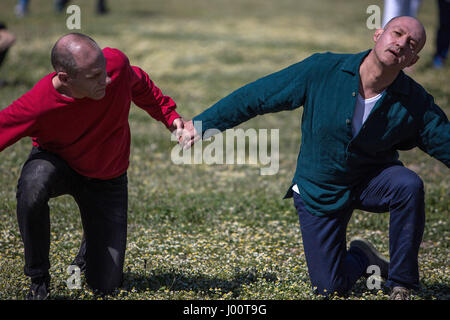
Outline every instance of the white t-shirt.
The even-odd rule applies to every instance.
[[[368,99],[364,99],[359,93],[358,95],[356,103],[352,121],[352,132],[354,137],[359,131],[369,115],[376,103],[381,97],[384,91],[379,94],[373,97]]]
[[[359,93],[358,95],[352,120],[352,132],[353,136],[356,136],[363,124],[365,122],[376,103],[381,97],[383,95],[384,91],[379,94],[369,99],[364,99]],[[295,185],[291,188],[297,193],[299,193],[298,185]]]

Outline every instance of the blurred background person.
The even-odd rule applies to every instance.
[[[97,14],[105,14],[109,11],[108,10],[106,6],[106,0],[97,0],[97,4],[96,9]]]
[[[64,9],[66,5],[69,1],[70,0],[54,0],[54,5],[55,11],[59,13],[63,12]]]
[[[21,18],[28,14],[29,10],[29,0],[18,0],[17,4],[15,7],[15,13],[17,17]],[[106,0],[97,0],[95,9],[97,14],[105,14],[109,11],[106,4]],[[63,12],[63,11],[66,6],[70,1],[71,0],[54,0],[54,7],[56,12],[59,13]]]
[[[105,14],[109,11],[108,10],[106,6],[106,0],[97,0],[96,7],[96,13],[99,14]],[[70,1],[71,0],[54,0],[54,4],[56,12],[60,12],[59,13],[63,12],[63,11],[65,7]]]
[[[15,7],[15,13],[17,17],[21,18],[28,14],[29,0],[18,0],[17,4]]]
[[[16,39],[15,35],[8,31],[5,24],[1,22],[0,23],[0,68],[6,56],[9,49],[14,43]],[[4,86],[7,82],[4,80],[0,79],[0,87]]]
[[[399,16],[409,16],[416,17],[422,1],[420,0],[384,0],[383,23],[383,27],[393,18]]]
[[[439,69],[443,67],[445,63],[448,53],[450,42],[450,0],[438,0],[439,14],[439,25],[436,36],[436,51],[433,60],[433,68]]]

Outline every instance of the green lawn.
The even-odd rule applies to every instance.
[[[300,142],[301,109],[258,117],[240,126],[244,128],[279,129],[280,171],[274,176],[261,176],[256,165],[173,165],[169,156],[174,145],[167,130],[135,106],[130,115],[132,135],[131,164],[129,170],[129,224],[124,287],[108,299],[322,299],[311,292],[297,216],[291,200],[281,200],[294,174]],[[82,32],[90,35],[101,45],[119,48],[128,55],[132,64],[143,67],[162,90],[177,102],[179,111],[187,120],[237,88],[264,75],[279,70],[316,52],[358,52],[372,47],[372,31],[366,28],[366,8],[371,4],[382,5],[382,1],[284,0],[159,0],[107,1],[112,12],[105,16],[95,16],[93,1],[80,0]],[[12,13],[16,0],[1,0],[0,17],[18,37],[17,42],[0,71],[0,78],[7,78],[11,84],[0,89],[0,109],[6,107],[51,70],[49,55],[51,47],[58,37],[68,32],[64,15],[55,15],[51,0],[31,0],[31,14],[22,20]],[[414,294],[413,299],[450,299],[449,234],[448,224],[450,200],[448,168],[418,150],[400,153],[405,165],[417,172],[426,184],[426,228],[419,258],[422,289]],[[23,299],[28,289],[28,280],[23,274],[23,249],[15,214],[15,191],[20,169],[30,149],[30,139],[24,139],[0,153],[0,299]],[[52,230],[51,258],[52,297],[56,299],[97,299],[82,281],[82,289],[68,290],[66,269],[76,254],[82,231],[77,206],[68,195],[50,201]],[[437,22],[436,1],[424,1],[419,16],[428,30],[428,42],[412,76],[432,94],[439,105],[450,115],[450,67],[437,71],[430,68]],[[359,235],[370,239],[384,254],[388,255],[388,215],[355,211],[348,229],[348,237]],[[388,299],[389,290],[370,291],[361,279],[348,299]]]

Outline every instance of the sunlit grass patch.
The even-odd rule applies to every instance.
[[[262,116],[243,124],[239,128],[280,129],[280,170],[276,176],[260,176],[258,165],[174,165],[169,158],[174,144],[164,126],[133,105],[129,117],[132,136],[131,163],[129,169],[129,223],[124,285],[112,295],[101,298],[87,287],[82,275],[82,289],[69,290],[66,283],[68,266],[77,253],[82,233],[77,205],[70,196],[51,200],[52,243],[50,253],[53,299],[323,299],[313,294],[308,274],[297,215],[291,200],[282,200],[293,176],[300,144],[301,109]],[[132,64],[142,67],[162,90],[177,102],[179,112],[188,120],[240,86],[299,61],[316,52],[357,52],[370,48],[372,31],[365,27],[366,9],[371,1],[314,1],[281,0],[277,2],[261,0],[202,0],[108,1],[111,13],[101,17],[94,14],[92,1],[79,0],[82,11],[82,32],[89,34],[102,46],[116,47],[127,54]],[[11,85],[0,89],[0,108],[6,107],[51,70],[50,50],[56,38],[68,32],[63,15],[54,15],[51,1],[33,0],[30,15],[21,21],[12,14],[16,0],[1,0],[0,19],[6,22],[18,39],[0,70],[0,77],[10,80]],[[448,168],[416,149],[401,153],[401,160],[424,179],[426,191],[426,226],[419,257],[422,290],[415,293],[414,299],[449,299],[449,237],[448,224],[450,200]],[[0,299],[23,299],[28,289],[28,280],[23,274],[23,247],[16,219],[15,191],[21,167],[32,147],[27,137],[0,154]],[[439,71],[429,69],[434,46],[431,39],[424,49],[412,77],[426,88],[448,115],[450,98],[449,67]],[[384,255],[389,255],[388,231],[389,215],[355,211],[348,228],[348,238],[359,235],[368,238]],[[365,279],[361,279],[346,299],[388,300],[389,290],[367,290]],[[423,3],[419,16],[423,21],[432,40],[436,25],[436,7],[434,2]]]

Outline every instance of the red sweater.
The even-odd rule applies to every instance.
[[[154,118],[169,127],[176,118],[181,117],[175,112],[176,104],[170,97],[163,95],[161,91],[142,69],[130,65],[127,57],[117,49],[105,48],[103,52],[107,62],[107,73],[112,82],[107,86],[105,97],[98,101],[87,98],[76,99],[63,96],[53,87],[52,80],[56,73],[51,73],[40,80],[31,90],[15,101],[8,107],[0,111],[0,152],[23,137],[28,136],[33,138],[33,144],[58,155],[68,163],[75,171],[84,176],[101,179],[108,179],[116,177],[124,173],[127,169],[129,164],[130,144],[130,130],[128,120],[131,101],[147,112]]]

